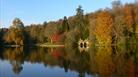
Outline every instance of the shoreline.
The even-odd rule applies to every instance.
[[[65,45],[61,44],[34,44],[30,45],[0,45],[3,47],[18,47],[27,46],[31,46],[36,47],[34,46],[39,47],[65,47]]]

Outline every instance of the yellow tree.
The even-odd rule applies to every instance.
[[[5,36],[4,35],[4,39],[7,43],[11,44],[22,45],[24,44],[24,37],[23,30],[15,29],[9,29],[9,30]]]
[[[102,11],[98,13],[96,20],[96,25],[94,33],[96,37],[97,41],[99,45],[110,45],[112,41],[111,32],[112,32],[113,18],[111,14],[107,11]]]
[[[24,43],[24,26],[20,19],[19,18],[15,18],[13,21],[13,23],[11,27],[10,27],[8,31],[4,37],[4,40],[9,44],[23,45]]]

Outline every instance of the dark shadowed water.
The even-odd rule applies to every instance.
[[[136,46],[126,47],[125,48],[121,47],[103,47],[91,48],[87,51],[83,52],[80,53],[80,51],[76,49],[53,48],[25,48],[21,47],[17,48],[1,48],[0,51],[0,77],[138,77],[138,47]]]

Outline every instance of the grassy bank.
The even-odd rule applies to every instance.
[[[64,47],[64,45],[54,44],[37,44],[34,46],[43,47]]]

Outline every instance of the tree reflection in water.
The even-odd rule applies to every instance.
[[[78,72],[78,77],[85,77],[87,73],[87,75],[91,75],[94,77],[137,77],[138,71],[138,51],[137,53],[138,49],[137,46],[132,46],[132,45],[126,48],[120,47],[111,47],[107,46],[103,47],[89,48],[91,49],[87,52],[84,52],[80,53],[77,49],[73,49],[55,48],[25,48],[21,47],[17,48],[6,48],[1,54],[0,58],[6,60],[7,60],[11,63],[12,67],[12,71],[13,70],[15,74],[20,74],[24,67],[23,66],[24,62],[29,62],[33,64],[36,63],[42,63],[45,67],[49,66],[52,67],[57,66],[64,69],[65,72],[68,72],[68,70],[74,71]]]
[[[111,58],[112,52],[112,48],[107,46],[108,47],[99,47],[97,51],[95,59],[96,59],[97,68],[98,72],[101,77],[108,77],[112,76],[112,74],[115,70],[115,66],[112,60],[112,56]]]
[[[21,72],[23,68],[21,63],[16,61],[12,61],[11,63],[13,67],[13,69],[11,69],[15,72],[13,73],[19,74]]]
[[[3,55],[4,59],[10,60],[9,61],[11,64],[13,68],[12,68],[14,72],[14,73],[19,74],[22,70],[23,69],[22,65],[24,62],[24,56],[23,47],[19,47],[15,48],[9,48],[4,51]]]

